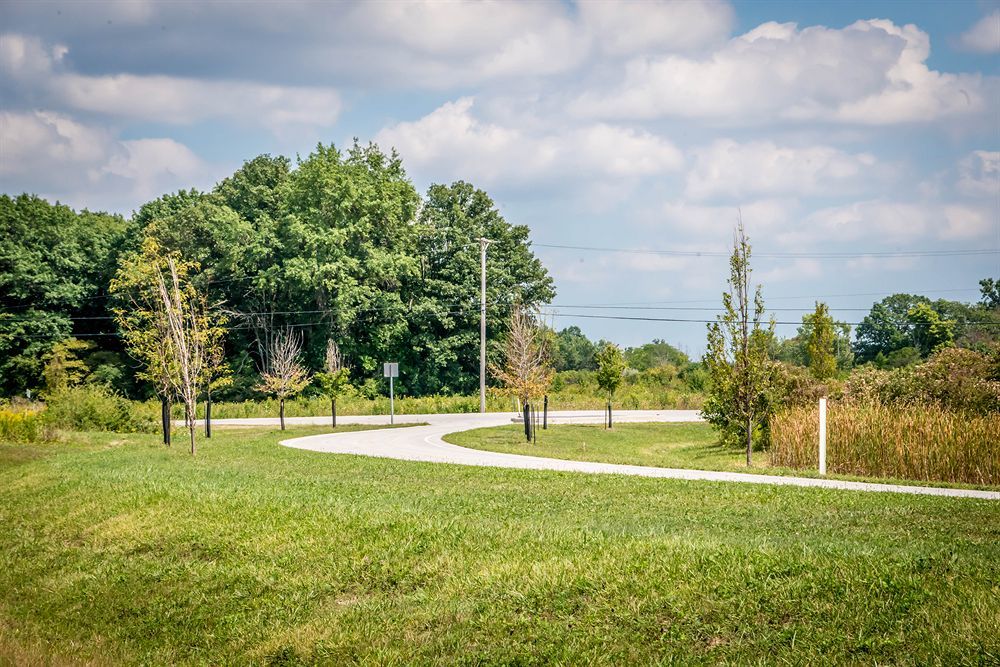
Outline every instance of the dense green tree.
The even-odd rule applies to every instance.
[[[639,347],[625,349],[624,354],[626,361],[631,368],[642,371],[669,365],[673,366],[679,369],[690,363],[688,356],[683,352],[662,340],[656,339]]]
[[[939,313],[929,305],[925,303],[917,303],[907,313],[908,320],[912,324],[913,338],[922,356],[927,356],[941,348],[951,345],[954,341],[955,320],[943,319]]]
[[[596,366],[595,355],[598,349],[596,344],[588,339],[578,326],[569,326],[556,333],[553,343],[553,364],[556,371],[579,370],[594,370]]]
[[[856,330],[856,342],[854,347],[857,360],[861,363],[873,361],[879,353],[886,355],[896,350],[914,345],[913,324],[908,316],[909,310],[919,303],[930,303],[929,299],[922,296],[906,294],[894,294],[875,304],[868,315],[863,318]]]
[[[132,225],[119,216],[83,211],[78,213],[63,205],[49,203],[34,195],[0,196],[0,393],[8,395],[38,388],[42,381],[43,358],[56,343],[74,334],[85,338],[107,330],[106,289],[116,265],[118,255],[132,237]]]
[[[413,300],[408,338],[417,374],[407,386],[423,393],[471,393],[478,385],[479,334],[480,250],[479,238],[489,238],[487,261],[487,339],[493,343],[489,359],[498,364],[499,345],[516,302],[530,311],[554,298],[553,282],[544,267],[530,250],[527,226],[508,224],[486,193],[465,182],[457,182],[449,186],[432,184],[424,201],[417,228],[420,278],[420,298]]]

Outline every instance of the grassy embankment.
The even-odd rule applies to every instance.
[[[1000,660],[1000,502],[452,466],[323,454],[277,447],[280,438],[323,431],[313,427],[285,432],[224,431],[204,444],[197,458],[158,445],[156,435],[89,434],[56,444],[0,446],[0,662],[233,663],[567,663],[732,662],[982,664]]]

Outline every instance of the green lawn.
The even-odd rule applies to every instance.
[[[90,434],[70,443],[0,448],[0,663],[239,663],[512,664],[787,663],[996,664],[1000,655],[1000,502],[440,465],[316,453],[277,447],[280,438],[323,431],[310,428],[285,431],[220,431],[193,460],[178,447],[168,451],[147,435]]]
[[[610,430],[598,425],[556,424],[545,430],[539,429],[536,443],[525,442],[522,424],[478,429],[449,434],[443,438],[448,442],[473,449],[574,460],[661,467],[756,473],[761,474],[820,477],[816,469],[798,469],[771,466],[766,452],[753,452],[753,468],[747,468],[744,451],[719,446],[717,434],[708,423],[620,423]],[[849,475],[827,474],[827,478],[832,479],[995,490],[999,487],[949,483],[935,481],[880,478],[865,478]]]

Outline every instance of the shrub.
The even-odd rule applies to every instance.
[[[44,407],[39,404],[16,402],[18,403],[0,405],[0,442],[14,442],[21,443],[45,441],[55,439],[55,431],[43,418]]]
[[[46,408],[43,414],[44,421],[55,428],[70,430],[85,431],[154,432],[159,427],[158,421],[152,418],[150,413],[143,404],[130,401],[110,389],[100,385],[84,385],[76,387],[65,388],[48,395],[46,402]]]
[[[827,465],[830,472],[871,477],[882,477],[992,485],[1000,484],[1000,414],[975,415],[926,405],[918,406],[836,403],[830,405],[827,418]],[[818,464],[818,408],[811,406],[787,409],[777,414],[772,422],[771,463],[775,465],[796,468],[815,468]]]

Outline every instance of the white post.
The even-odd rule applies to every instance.
[[[820,475],[826,475],[826,427],[827,405],[827,399],[823,397],[819,399],[819,471]]]
[[[394,398],[393,377],[394,376],[390,375],[390,425],[394,424]]]
[[[486,261],[487,247],[490,241],[484,237],[479,238],[481,250],[481,279],[480,302],[480,376],[479,380],[480,388],[480,413],[486,413],[485,384],[486,362]]]

